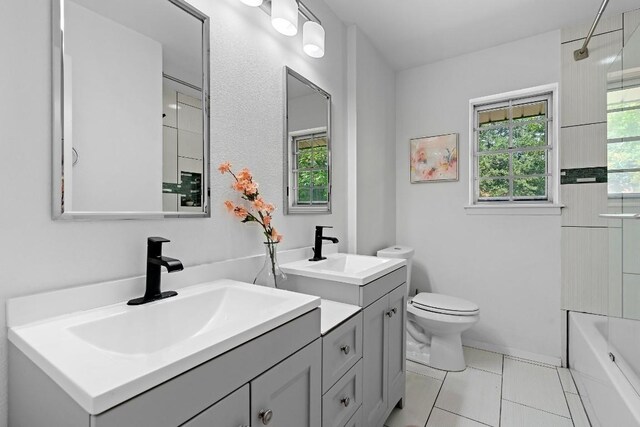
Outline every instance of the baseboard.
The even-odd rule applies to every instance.
[[[559,357],[548,356],[499,345],[463,338],[463,345],[483,350],[499,353],[516,358],[526,359],[531,361],[554,366],[561,366],[561,358]]]

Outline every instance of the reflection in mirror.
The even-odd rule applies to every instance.
[[[331,213],[331,95],[289,68],[285,66],[285,132],[285,199],[286,213]]]
[[[54,125],[54,217],[63,219],[82,218],[128,218],[208,216],[208,36],[208,17],[181,0],[55,0],[53,21]]]

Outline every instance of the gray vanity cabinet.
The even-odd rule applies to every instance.
[[[406,298],[405,285],[402,285],[364,309],[363,359],[364,363],[363,388],[364,392],[363,405],[364,424],[368,426],[381,426],[390,412],[397,403],[403,404],[405,389],[405,334]]]
[[[389,395],[388,400],[391,406],[400,401],[400,405],[404,406],[406,361],[406,341],[405,337],[406,317],[406,284],[397,288],[389,294],[389,307],[393,316],[388,317],[388,388]]]
[[[320,335],[320,309],[315,309],[170,379],[99,414],[90,415],[44,372],[13,344],[9,346],[10,365],[9,378],[9,424],[13,427],[48,427],[53,426],[76,427],[234,427],[267,425],[281,427],[321,427],[322,387],[321,366],[322,341]],[[271,415],[268,421],[265,413],[270,410]]]
[[[384,296],[364,310],[363,358],[364,368],[363,388],[364,392],[363,401],[363,411],[365,418],[365,426],[377,426],[379,421],[385,414],[388,404],[388,389],[387,385],[389,369],[388,364],[389,344],[389,324],[386,313],[389,309],[389,297]]]
[[[279,427],[321,427],[321,340],[319,339],[255,379],[251,383],[251,426],[271,425]]]
[[[248,410],[250,402],[250,396],[249,385],[245,385],[191,420],[180,427],[209,427],[213,426],[222,427],[241,427],[250,425],[250,415]]]
[[[406,284],[407,270],[405,265],[362,286],[331,280],[325,280],[292,274],[288,274],[288,279],[285,283],[286,289],[318,296],[332,300],[362,307],[362,399],[361,414],[345,426],[358,425],[369,427],[382,427],[386,419],[396,405],[403,406],[405,394],[406,350],[405,334],[406,328]]]

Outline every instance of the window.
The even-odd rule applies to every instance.
[[[557,166],[553,118],[555,86],[550,86],[504,94],[471,101],[471,137],[472,168],[470,188],[471,192],[470,201],[472,205],[547,205],[555,203]]]
[[[608,192],[610,196],[635,195],[640,195],[640,87],[632,87],[619,90],[609,91],[607,96],[608,100],[607,122]]]
[[[314,207],[319,208],[318,211],[326,211],[329,203],[330,188],[329,181],[329,154],[326,128],[320,128],[290,133],[290,163],[292,167],[290,173],[288,189],[289,207],[290,211],[314,211]]]

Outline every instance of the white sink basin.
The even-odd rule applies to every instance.
[[[82,312],[73,313],[9,329],[9,339],[68,393],[90,414],[98,414],[165,381],[267,332],[319,306],[321,298],[228,280],[214,282],[178,289],[178,296],[140,306],[128,306],[125,302]]]
[[[336,281],[358,285],[362,286],[406,264],[406,260],[382,258],[370,256],[339,253],[337,254],[327,255],[327,259],[322,261],[310,261],[306,260],[298,261],[281,265],[282,270],[286,273],[326,280]]]
[[[183,342],[200,334],[229,328],[231,324],[240,325],[247,321],[247,313],[260,314],[287,301],[287,295],[264,294],[259,287],[226,286],[213,288],[205,292],[186,295],[182,298],[167,300],[165,304],[150,304],[139,309],[124,307],[118,312],[106,317],[69,327],[69,332],[86,342],[102,350],[124,354],[149,354]]]

